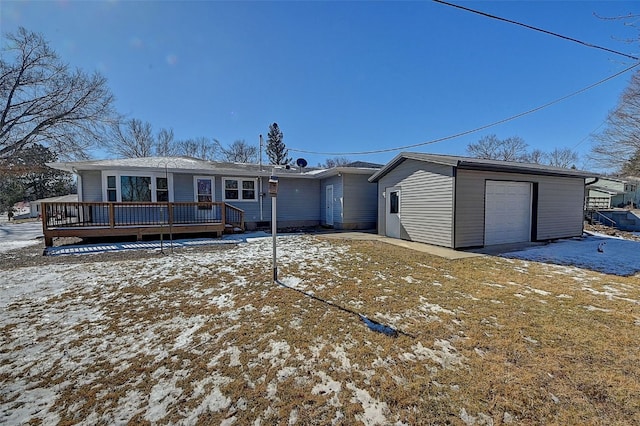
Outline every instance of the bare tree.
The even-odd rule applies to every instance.
[[[212,142],[208,137],[200,137],[193,139],[189,139],[178,142],[177,146],[178,152],[182,155],[188,156],[205,160],[214,160],[217,154],[219,142],[215,140]]]
[[[577,153],[568,148],[557,148],[547,154],[547,163],[551,166],[565,168],[569,168],[573,166],[577,163],[579,157]]]
[[[503,140],[500,152],[500,159],[506,161],[526,161],[527,157],[527,151],[528,145],[521,137],[513,136],[515,137],[510,137]]]
[[[329,168],[338,167],[346,165],[352,162],[351,160],[345,157],[334,157],[330,158],[327,158],[324,163],[320,167]]]
[[[467,152],[472,156],[477,158],[486,159],[508,161],[526,161],[527,157],[527,150],[528,144],[521,138],[517,136],[511,137],[501,140],[495,135],[483,136],[477,143],[472,143],[467,146]]]
[[[86,149],[104,139],[104,128],[115,116],[112,106],[114,98],[107,87],[106,79],[98,73],[88,75],[79,70],[72,71],[63,63],[41,35],[19,28],[16,34],[6,34],[7,43],[0,58],[0,158],[7,158],[30,146],[41,144],[47,146],[63,157],[86,158]]]
[[[222,160],[227,162],[248,163],[255,163],[258,159],[258,147],[249,144],[243,139],[235,141],[226,148],[219,146]]]
[[[590,157],[601,165],[603,169],[622,171],[629,174],[640,174],[640,168],[640,120],[640,71],[636,71],[633,75],[629,84],[621,96],[615,109],[610,112],[606,121],[606,128],[600,133],[593,136],[594,142],[591,151]]]
[[[152,132],[151,124],[137,119],[131,119],[125,122],[113,124],[110,133],[111,137],[109,141],[106,145],[107,150],[113,154],[126,158],[132,158],[149,157],[153,155],[155,142]]]
[[[537,164],[545,164],[548,154],[543,151],[539,149],[534,149],[534,150],[530,152],[527,156],[527,162]]]
[[[156,138],[155,149],[155,155],[160,156],[172,156],[176,155],[177,151],[177,147],[175,146],[173,129],[166,129],[162,128],[158,133]]]

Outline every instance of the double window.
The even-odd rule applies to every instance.
[[[253,201],[257,200],[257,179],[227,178],[223,178],[223,187],[224,201]]]

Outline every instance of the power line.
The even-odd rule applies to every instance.
[[[549,35],[577,43],[587,47],[598,49],[625,57],[636,61],[640,60],[640,58],[635,56],[604,47],[596,45],[550,31],[512,20],[504,18],[484,12],[458,5],[441,0],[433,0],[434,2],[466,11],[490,18],[520,26]]]
[[[514,115],[473,129],[468,130],[444,137],[420,143],[391,148],[377,150],[354,152],[321,152],[305,150],[293,148],[288,148],[288,150],[294,152],[318,155],[343,156],[348,155],[367,155],[391,152],[414,148],[437,143],[467,135],[499,125],[536,112],[587,91],[619,76],[627,72],[640,65],[640,63],[636,63],[614,74],[588,86],[576,91],[534,108]]]
[[[587,140],[591,138],[591,136],[607,122],[607,121],[606,117],[600,124],[582,139],[575,145],[572,148],[572,150],[576,149],[576,148]]]

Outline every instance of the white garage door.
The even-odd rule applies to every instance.
[[[531,227],[531,183],[525,182],[491,181],[487,181],[485,196],[485,246],[530,241]]]

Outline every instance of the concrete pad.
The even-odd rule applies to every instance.
[[[377,241],[402,247],[429,254],[448,259],[453,260],[485,256],[485,254],[465,251],[458,251],[453,249],[416,242],[392,238],[372,233],[364,232],[338,232],[334,233],[325,233],[317,235],[318,237],[330,239],[362,240]]]
[[[470,249],[467,251],[474,253],[496,256],[502,255],[511,252],[524,250],[528,248],[535,247],[548,244],[548,242],[523,242],[517,243],[502,244],[490,246],[474,249]]]

